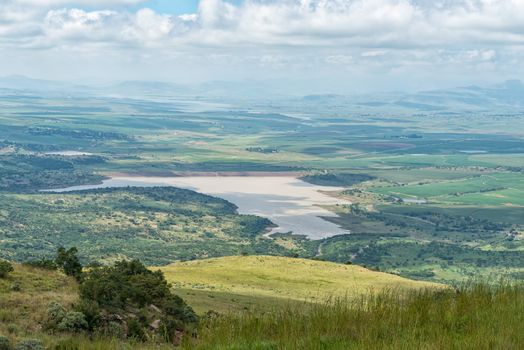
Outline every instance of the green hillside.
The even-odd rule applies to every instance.
[[[266,219],[251,215],[239,215],[235,205],[222,199],[201,194],[193,191],[167,187],[152,188],[116,188],[64,193],[12,194],[0,194],[0,258],[22,262],[52,255],[58,246],[81,247],[80,256],[83,262],[139,258],[147,264],[156,265],[168,264],[178,259],[185,260],[217,256],[262,252],[272,254],[289,254],[289,250],[263,236],[271,222]]]
[[[381,291],[385,289],[404,290],[429,287],[436,288],[441,286],[432,283],[409,280],[398,276],[369,270],[359,266],[303,259],[269,256],[234,256],[176,263],[160,268],[168,281],[172,283],[179,294],[198,311],[205,311],[211,309],[219,311],[251,309],[270,309],[283,303],[304,302],[323,302],[330,298],[355,297]]]
[[[412,281],[396,276],[372,271],[356,266],[298,259],[263,256],[245,256],[202,260],[175,264],[162,268],[177,294],[181,295],[202,314],[198,328],[193,334],[185,333],[182,339],[181,349],[265,350],[282,349],[326,350],[353,349],[521,349],[524,344],[524,336],[520,326],[524,321],[524,291],[522,287],[502,283],[496,286],[478,285],[465,285],[456,290],[429,283]],[[48,305],[53,300],[69,308],[78,302],[78,286],[74,279],[55,271],[49,271],[22,265],[14,265],[15,270],[0,280],[0,338],[5,335],[12,344],[35,338],[41,340],[47,350],[69,349],[73,350],[174,349],[173,345],[160,342],[127,340],[87,333],[83,331],[56,333],[45,328]],[[218,310],[218,314],[203,315],[209,309]]]
[[[77,284],[74,279],[56,271],[52,271],[34,268],[22,265],[14,265],[14,271],[5,278],[0,278],[0,334],[19,340],[26,338],[33,338],[37,335],[43,335],[42,330],[46,315],[46,309],[51,302],[59,302],[69,307],[77,298]]]

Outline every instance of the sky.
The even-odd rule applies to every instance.
[[[510,79],[524,79],[524,0],[100,0],[0,0],[0,76],[23,75],[39,78],[101,84],[127,80],[163,81],[183,84],[213,81],[245,81],[260,80],[278,82],[292,89],[298,84],[309,84],[327,92],[364,92],[400,90],[417,90],[498,82]]]

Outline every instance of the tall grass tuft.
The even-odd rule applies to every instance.
[[[524,286],[505,283],[496,286],[479,283],[471,283],[456,288],[436,291],[432,289],[407,292],[391,290],[354,300],[337,299],[320,304],[305,303],[300,306],[292,305],[266,313],[250,313],[225,315],[204,321],[197,339],[186,338],[182,349],[262,349],[313,349],[460,349],[524,349]]]

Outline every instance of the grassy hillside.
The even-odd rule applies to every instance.
[[[181,349],[246,350],[302,349],[307,350],[392,349],[519,349],[524,347],[524,334],[520,331],[524,320],[524,287],[504,284],[496,287],[481,285],[465,286],[459,289],[411,288],[434,286],[364,269],[360,267],[313,261],[260,256],[211,259],[178,264],[164,268],[169,280],[187,283],[188,301],[203,310],[210,308],[221,311],[242,309],[241,302],[259,303],[265,310],[256,309],[222,314],[217,317],[203,317],[196,336],[184,338]],[[60,273],[15,265],[15,271],[0,281],[0,335],[8,336],[13,343],[26,339],[40,338],[48,349],[103,350],[140,349],[173,349],[173,345],[136,342],[94,337],[80,333],[49,333],[42,328],[49,301],[58,301],[67,307],[77,301],[77,283]],[[318,286],[315,302],[305,302],[312,301],[309,286]],[[379,292],[374,294],[365,293],[371,289]],[[328,294],[337,296],[326,301]]]
[[[288,249],[263,236],[271,221],[251,215],[239,215],[236,206],[224,200],[191,191],[169,187],[159,188],[128,188],[92,190],[73,193],[0,194],[0,258],[22,262],[52,255],[59,246],[80,247],[80,256],[84,262],[139,258],[147,264],[167,264],[179,259],[184,260],[247,253],[290,254]]]
[[[195,339],[186,338],[184,349],[243,350],[296,350],[347,350],[351,349],[374,350],[394,349],[399,350],[440,349],[524,349],[524,333],[521,328],[524,321],[524,287],[505,285],[489,287],[483,285],[463,286],[457,291],[449,289],[439,291],[429,290],[417,290],[407,293],[387,292],[350,302],[345,299],[324,303],[283,306],[271,313],[246,313],[239,315],[234,314],[206,320],[201,327],[199,337]]]
[[[0,279],[0,335],[9,335],[16,339],[32,337],[42,331],[42,324],[45,319],[46,310],[50,302],[54,301],[59,302],[66,306],[70,306],[77,298],[77,284],[74,279],[58,272],[34,268],[22,265],[14,265],[15,270],[4,279]]]
[[[322,302],[333,297],[353,297],[381,291],[386,288],[404,290],[418,288],[439,286],[440,285],[409,280],[398,276],[372,271],[359,266],[347,265],[311,260],[270,256],[235,256],[176,263],[160,268],[164,273],[167,280],[173,284],[179,294],[198,311],[202,312],[211,309],[219,311],[250,309],[270,309],[281,304],[301,302]]]

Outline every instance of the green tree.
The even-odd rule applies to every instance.
[[[147,333],[152,332],[163,335],[168,340],[173,340],[177,330],[182,330],[187,326],[193,326],[198,322],[198,318],[192,309],[179,297],[172,293],[169,285],[161,271],[152,271],[148,269],[138,260],[117,262],[112,266],[105,266],[89,269],[85,274],[79,290],[80,296],[80,306],[76,309],[85,314],[89,329],[105,330],[112,327],[111,322],[119,322],[127,326],[127,336],[142,340],[148,338]],[[91,314],[92,310],[97,310],[98,316]],[[158,324],[153,328],[151,324]]]
[[[82,278],[82,266],[77,255],[78,251],[76,247],[73,247],[67,250],[63,247],[60,247],[57,251],[57,255],[55,259],[56,265],[67,275],[75,277],[80,282]]]
[[[6,261],[0,261],[0,278],[4,278],[7,277],[8,273],[12,272],[14,270],[12,264]]]

